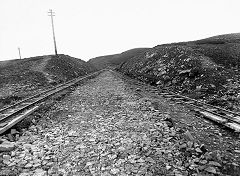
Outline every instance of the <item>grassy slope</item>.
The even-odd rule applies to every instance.
[[[212,37],[205,39],[186,43],[186,44],[194,49],[194,50],[199,52],[209,57],[215,62],[220,65],[224,67],[229,68],[235,67],[240,65],[240,32],[235,34],[222,35],[218,36]]]
[[[119,54],[110,55],[102,56],[90,59],[88,62],[90,64],[99,70],[105,68],[109,66],[116,66],[126,61],[134,56],[135,56],[147,50],[147,48],[137,48],[133,49],[123,52]]]
[[[42,72],[36,71],[35,72],[33,68],[41,63],[43,59],[42,57],[34,57],[36,58],[32,58],[20,60],[13,60],[0,62],[0,88],[9,87],[9,89],[14,88],[14,89],[18,89],[18,87],[24,87],[33,88],[37,86],[41,86],[47,84],[47,80]]]
[[[65,55],[59,55],[59,57],[53,56],[41,56],[23,59],[21,60],[13,60],[0,62],[0,86],[3,86],[5,84],[17,84],[21,83],[26,84],[28,83],[40,85],[44,85],[48,84],[49,79],[46,77],[54,77],[58,80],[71,79],[75,77],[87,74],[94,70],[87,63],[79,59],[75,58]],[[42,68],[39,68],[39,65],[42,65]]]

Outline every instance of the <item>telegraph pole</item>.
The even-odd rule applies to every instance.
[[[55,16],[55,12],[51,11],[53,10],[51,8],[48,13],[48,16],[52,17],[51,18],[52,27],[53,35],[54,45],[55,51],[55,55],[58,55],[57,52],[56,40],[55,36],[54,25],[53,20],[53,16]]]
[[[21,60],[21,52],[19,47],[18,46],[19,57]]]

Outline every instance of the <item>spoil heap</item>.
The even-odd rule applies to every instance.
[[[46,56],[41,56],[23,59],[4,61],[0,62],[0,107],[4,105],[23,98],[30,95],[55,85],[74,78],[85,75],[95,70],[87,63],[79,59],[75,58],[65,55],[60,55],[56,56],[52,55],[48,55]]]
[[[121,64],[118,68],[118,70],[128,75],[141,80],[165,89],[171,90],[194,98],[201,98],[209,103],[222,106],[226,108],[238,110],[240,95],[239,85],[240,85],[238,69],[240,65],[240,41],[240,35],[225,35],[197,41],[177,43],[162,45],[157,46],[146,51],[140,55],[136,56]]]

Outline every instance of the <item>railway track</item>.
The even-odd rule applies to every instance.
[[[201,102],[201,101],[184,96],[170,91],[162,90],[158,88],[133,79],[124,75],[120,74],[122,73],[115,72],[118,76],[122,76],[129,82],[130,82],[135,85],[141,87],[144,85],[148,87],[145,91],[152,93],[170,100],[172,100],[178,103],[186,105],[191,108],[195,111],[202,115],[206,118],[233,130],[239,133],[240,131],[240,113],[235,112],[216,106]]]
[[[211,120],[215,122],[225,126],[235,131],[236,132],[240,132],[240,113],[235,112],[216,106],[211,105],[185,96],[168,91],[165,91],[158,94],[160,95],[171,100],[173,100],[191,107],[193,107],[194,111],[195,111],[202,115],[206,118]]]
[[[27,98],[20,101],[14,104],[9,106],[2,109],[0,109],[0,134],[4,133],[6,131],[15,125],[29,115],[38,109],[41,103],[48,98],[74,85],[75,85],[81,81],[95,76],[99,74],[105,70],[102,70],[95,72],[85,76],[71,80],[65,83],[58,85],[55,87],[51,88]]]
[[[204,103],[200,101],[181,95],[177,94],[173,92],[161,90],[153,86],[148,85],[144,83],[133,79],[122,74],[117,72],[112,72],[118,76],[120,76],[132,84],[139,87],[141,91],[143,85],[149,87],[145,91],[149,92],[173,101],[192,107],[194,111],[195,111],[207,118],[211,120],[227,127],[235,131],[236,132],[240,132],[240,113],[235,112],[219,107]],[[82,81],[91,77],[95,76],[104,71],[103,69],[99,71],[80,78],[75,79],[59,85],[53,88],[48,89],[43,92],[34,95],[30,97],[20,101],[12,105],[2,109],[0,109],[0,134],[2,134],[39,108],[40,104],[41,103],[48,98]]]

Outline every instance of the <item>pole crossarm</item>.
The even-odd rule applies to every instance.
[[[51,11],[53,10],[51,8],[48,13],[48,16],[52,17],[51,18],[52,27],[53,35],[54,47],[55,51],[55,55],[58,55],[57,52],[56,40],[54,28],[53,16],[55,16],[55,12]]]

